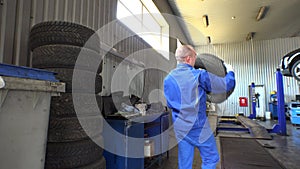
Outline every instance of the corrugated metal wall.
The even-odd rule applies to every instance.
[[[97,30],[104,25],[115,19],[117,2],[116,0],[1,0],[0,9],[1,18],[0,25],[0,62],[18,65],[30,66],[30,61],[28,47],[28,39],[30,28],[37,23],[44,21],[57,20],[74,22],[82,24],[91,28]]]
[[[73,22],[81,24],[96,30],[105,26],[112,21],[116,19],[117,0],[1,0],[0,7],[0,13],[1,17],[0,24],[0,62],[5,63],[26,66],[31,66],[31,54],[28,48],[28,40],[30,29],[33,25],[43,21],[57,20]],[[111,79],[115,70],[122,60],[122,57],[126,57],[130,55],[137,55],[133,57],[139,62],[146,63],[154,60],[146,60],[146,54],[142,52],[145,48],[149,50],[150,46],[132,32],[125,26],[119,22],[115,22],[106,30],[105,35],[108,35],[108,38],[100,38],[109,48],[113,47],[119,55],[109,54],[106,58],[110,57],[108,62],[106,59],[103,75],[104,94],[109,95],[108,91]],[[143,97],[146,99],[153,89],[153,86],[162,87],[162,75],[154,71],[149,71],[145,70],[145,79],[150,80],[144,89],[144,84],[137,85],[138,88],[135,94],[142,92]],[[115,82],[121,84],[125,82],[121,77]],[[152,50],[151,57],[158,56],[158,53]],[[141,51],[140,52],[136,54],[137,51]]]
[[[27,59],[28,53],[27,46],[28,34],[30,27],[30,18],[31,0],[2,0],[0,6],[0,13],[1,17],[0,24],[0,61],[6,63],[14,64],[19,65],[26,65],[28,61]]]
[[[223,59],[229,64],[233,65],[235,71],[237,84],[234,92],[227,101],[223,103],[218,105],[220,114],[229,115],[233,115],[239,112],[245,112],[249,114],[248,108],[239,107],[239,96],[248,96],[248,86],[253,82],[259,85],[265,85],[266,91],[267,104],[269,101],[269,95],[272,90],[276,90],[276,78],[275,73],[278,66],[282,57],[289,52],[300,47],[300,37],[293,37],[295,38],[278,39],[262,41],[252,41],[247,42],[226,44],[203,46],[198,46],[196,49],[198,53],[211,53],[216,55]],[[284,84],[285,102],[288,102],[295,98],[295,94],[299,93],[299,87],[295,79],[286,77],[284,77]],[[265,106],[268,108],[268,105]]]
[[[42,21],[55,20],[61,20],[74,22],[82,24],[87,26],[96,30],[113,19],[115,18],[115,12],[113,9],[116,5],[116,0],[109,0],[111,1],[103,0],[32,0],[32,19],[31,26]]]

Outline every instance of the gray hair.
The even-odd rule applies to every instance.
[[[183,62],[186,57],[192,55],[194,53],[196,53],[194,49],[191,45],[183,45],[179,46],[176,50],[175,55],[177,61],[179,62]]]

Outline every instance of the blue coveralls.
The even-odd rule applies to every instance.
[[[194,146],[199,149],[202,160],[202,169],[215,169],[219,159],[218,151],[213,133],[209,125],[208,119],[206,115],[206,92],[220,93],[224,93],[234,88],[235,82],[234,73],[232,72],[227,73],[223,78],[210,73],[205,70],[198,69],[194,69],[190,64],[181,63],[177,65],[176,69],[172,70],[164,80],[164,92],[167,102],[168,107],[172,110],[172,117],[174,130],[178,143],[178,159],[179,169],[192,169],[192,166],[194,154]]]

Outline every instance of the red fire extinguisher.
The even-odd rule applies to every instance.
[[[247,97],[239,97],[239,103],[240,107],[248,107],[248,101]]]

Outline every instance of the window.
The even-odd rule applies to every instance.
[[[177,38],[177,48],[182,45],[181,41]]]
[[[118,0],[117,14],[117,18],[124,24],[148,43],[158,52],[162,54],[165,58],[169,59],[169,26],[155,5],[151,0]]]

